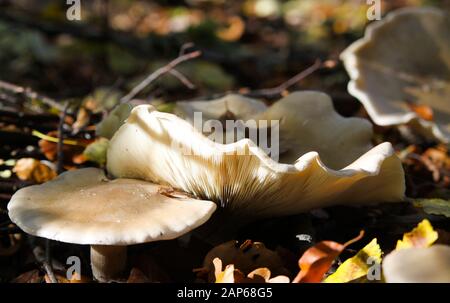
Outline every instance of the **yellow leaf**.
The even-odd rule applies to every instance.
[[[380,264],[381,262],[381,256],[382,252],[375,237],[372,241],[359,251],[356,255],[351,258],[347,259],[344,263],[339,266],[336,272],[326,278],[323,282],[328,283],[344,283],[366,276],[370,268],[370,267],[374,265],[373,262]]]
[[[215,283],[234,283],[234,265],[227,265],[224,271],[222,271],[222,261],[218,258],[214,258],[213,262],[215,269],[215,275],[216,279]]]
[[[425,219],[416,226],[411,232],[403,234],[403,239],[397,242],[396,250],[411,248],[425,248],[431,246],[438,238],[438,234],[433,228],[429,221]]]

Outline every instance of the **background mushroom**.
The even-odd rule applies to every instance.
[[[16,192],[8,205],[9,215],[12,221],[26,232],[33,235],[64,242],[91,245],[91,260],[93,275],[97,280],[106,281],[118,278],[126,266],[126,246],[128,245],[175,238],[186,233],[207,221],[216,208],[213,202],[194,199],[183,193],[172,193],[162,186],[138,180],[124,179],[108,180],[101,169],[87,168],[64,173],[55,179],[42,185],[27,187]]]
[[[178,102],[175,113],[179,113],[186,120],[195,126],[193,122],[195,112],[202,112],[204,120],[213,119],[269,121],[280,121],[279,132],[279,163],[293,163],[301,155],[311,151],[318,152],[324,164],[334,169],[340,169],[351,163],[363,154],[371,149],[372,126],[368,121],[358,118],[344,118],[334,111],[332,100],[327,94],[314,91],[294,92],[268,107],[261,101],[237,95],[229,95],[216,100],[189,102]],[[218,142],[222,143],[234,143],[232,142]],[[200,133],[203,129],[197,129]]]
[[[349,92],[361,101],[368,113],[375,123],[382,126],[403,124],[408,123],[425,135],[432,136],[445,143],[450,143],[450,17],[446,12],[433,8],[404,8],[388,14],[382,21],[374,22],[367,27],[365,37],[355,42],[342,53],[341,58],[351,78],[348,88]],[[419,112],[420,107],[433,111],[425,115]]]
[[[396,250],[386,256],[383,261],[383,272],[386,282],[391,283],[450,283],[450,247],[445,245],[435,245],[427,248],[412,248]]]
[[[127,121],[112,138],[108,151],[107,169],[113,176],[142,179],[169,185],[200,197],[215,201],[231,211],[248,214],[252,217],[286,215],[340,203],[353,204],[396,201],[402,200],[404,195],[404,177],[401,164],[390,144],[385,143],[370,149],[370,126],[361,119],[345,119],[334,113],[330,99],[320,92],[298,92],[279,102],[282,109],[276,107],[268,115],[289,111],[294,112],[287,120],[298,118],[298,121],[280,124],[280,133],[288,133],[287,140],[296,134],[294,127],[304,126],[298,134],[303,140],[291,145],[300,147],[294,164],[283,164],[273,161],[251,140],[245,139],[226,145],[211,141],[186,121],[172,114],[159,112],[154,107],[146,105],[135,107]],[[320,148],[323,153],[328,149],[327,160],[335,169],[328,168],[314,148]],[[316,138],[322,135],[327,139],[322,141]],[[310,116],[315,118],[311,121],[307,120]],[[283,125],[289,129],[283,131]],[[280,114],[277,118],[285,117]]]

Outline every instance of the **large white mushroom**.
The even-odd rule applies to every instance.
[[[232,212],[253,216],[275,216],[292,214],[335,204],[357,204],[399,201],[403,200],[405,187],[402,166],[391,145],[386,142],[371,149],[370,139],[372,134],[370,123],[362,119],[341,117],[334,110],[330,99],[326,94],[315,92],[296,92],[284,98],[265,110],[257,112],[253,117],[257,119],[279,120],[280,160],[289,159],[289,164],[280,163],[271,158],[251,140],[244,139],[228,144],[214,142],[186,121],[173,114],[160,112],[150,105],[142,105],[134,108],[127,121],[112,138],[107,154],[107,170],[114,176],[147,180],[171,186],[218,203]]]
[[[166,188],[159,185],[139,180],[125,179],[108,180],[101,169],[87,168],[64,173],[48,183],[23,188],[15,193],[8,205],[9,215],[12,221],[27,233],[37,236],[69,243],[91,245],[91,264],[94,277],[100,281],[108,281],[118,278],[126,266],[127,245],[170,239],[180,236],[199,226],[208,220],[216,208],[216,203],[194,199],[183,193],[172,193]]]
[[[435,245],[425,248],[412,248],[396,250],[387,255],[384,259],[382,267],[386,282],[391,283],[450,283],[450,247],[445,245]]]
[[[361,101],[370,116],[376,124],[384,126],[405,124],[407,123],[426,136],[431,136],[445,143],[450,143],[450,17],[448,13],[435,8],[404,8],[388,14],[383,20],[373,23],[368,26],[364,37],[351,45],[342,53],[341,58],[351,78],[348,88],[349,92]],[[432,114],[420,114],[419,108],[432,109]]]

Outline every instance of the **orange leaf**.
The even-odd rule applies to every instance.
[[[82,155],[85,148],[88,144],[95,140],[80,139],[76,139],[77,145],[64,144],[62,148],[64,156],[65,163],[72,163],[79,164],[83,163],[84,158],[79,155]],[[41,139],[38,143],[41,151],[45,156],[48,160],[53,161],[57,160],[57,143],[48,141],[48,140]],[[45,135],[57,138],[59,133],[56,131],[52,131]]]
[[[428,121],[433,121],[434,117],[434,113],[432,108],[428,106],[424,105],[408,104],[411,110],[413,111],[421,118]]]
[[[322,281],[325,274],[329,269],[334,261],[346,247],[362,238],[364,234],[362,230],[357,237],[343,244],[331,241],[323,241],[308,249],[299,260],[300,271],[292,282],[295,283],[318,283]]]

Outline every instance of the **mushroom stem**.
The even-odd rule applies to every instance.
[[[120,277],[121,273],[125,270],[127,261],[127,246],[100,245],[91,245],[90,251],[91,259],[91,266],[93,275],[95,279],[101,282],[108,282],[112,280],[115,280]]]

